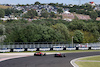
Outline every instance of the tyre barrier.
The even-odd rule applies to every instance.
[[[79,50],[88,50],[90,48],[79,48]]]
[[[65,46],[63,49],[64,50],[66,50]]]
[[[38,49],[36,48],[28,48],[27,51],[36,51]]]
[[[13,52],[21,52],[26,50],[23,48],[15,48],[14,47]]]
[[[79,50],[79,47],[76,47],[76,50]]]
[[[91,47],[91,50],[100,50],[100,47]]]
[[[50,51],[54,50],[52,49],[54,48],[50,48]]]
[[[76,50],[76,48],[74,47],[70,47],[66,48],[66,50]]]
[[[81,47],[69,47],[65,48],[67,47],[61,48],[56,48],[50,47],[52,48],[0,48],[0,52],[16,52],[29,51],[50,51],[54,50],[54,51],[67,50],[100,50],[100,47],[87,47],[89,48]]]
[[[91,50],[91,48],[90,46],[88,50]]]
[[[10,49],[10,52],[13,52],[13,49]]]
[[[50,51],[50,48],[46,48],[48,47],[44,48],[46,47],[42,48],[39,48],[40,51]]]
[[[0,52],[10,52],[10,49],[6,48],[2,48],[1,50],[0,48]]]
[[[38,47],[36,51],[39,51],[39,49]]]
[[[27,51],[27,49],[26,47],[24,51]]]

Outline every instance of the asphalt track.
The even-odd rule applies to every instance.
[[[54,57],[54,55],[40,56],[32,56],[19,58],[11,59],[4,61],[0,62],[0,67],[73,67],[70,63],[70,61],[76,58],[89,56],[100,55],[100,52],[85,52],[81,53],[66,53],[66,57],[61,57],[63,58],[59,57]]]

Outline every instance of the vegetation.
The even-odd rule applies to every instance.
[[[99,21],[89,21],[75,20],[71,22],[69,22],[62,20],[45,19],[44,19],[40,19],[42,20],[34,20],[31,22],[30,22],[26,20],[20,20],[6,21],[6,23],[3,23],[1,20],[1,24],[5,25],[7,38],[6,38],[5,42],[64,42],[71,43],[72,37],[73,35],[74,39],[74,43],[83,43],[96,42],[100,41],[98,39],[100,35],[100,25]]]
[[[99,15],[100,17],[100,12],[98,11],[93,11],[94,7],[90,6],[92,5],[86,4],[79,6],[80,5],[75,5],[72,7],[69,5],[63,5],[63,3],[60,4],[56,3],[50,3],[49,5],[58,7],[57,10],[58,14],[53,13],[55,12],[48,13],[46,9],[42,9],[41,14],[42,15],[38,15],[36,11],[37,10],[32,9],[30,10],[21,17],[20,14],[22,14],[22,12],[21,10],[9,9],[10,8],[6,9],[0,9],[0,17],[4,17],[6,14],[6,16],[13,15],[17,17],[20,17],[25,19],[18,20],[12,20],[4,21],[0,21],[1,24],[5,25],[7,38],[6,37],[5,42],[64,42],[71,43],[72,37],[72,36],[74,37],[73,39],[74,43],[87,43],[92,42],[96,42],[100,41],[98,40],[100,36],[100,21],[96,21],[96,19]],[[60,15],[63,11],[63,8],[69,8],[69,11],[73,13],[73,12],[81,14],[90,15],[90,17],[94,20],[87,20],[89,21],[82,20],[78,20],[76,19],[70,22],[63,20],[60,19],[54,20],[53,19],[58,18],[62,18],[62,16]],[[34,18],[38,18],[38,20],[28,21],[26,19],[32,19]],[[37,2],[34,3],[34,5],[44,5],[42,4],[37,1]],[[19,4],[16,6],[25,6],[25,5],[21,5]],[[1,30],[0,32],[2,35],[2,29],[0,29]],[[30,5],[28,4],[27,4],[28,7]],[[51,17],[52,19],[50,19]]]
[[[79,60],[89,60],[100,61],[100,56],[93,56],[89,57],[82,58]]]
[[[36,5],[40,5],[40,2],[37,1],[33,4]]]
[[[100,61],[100,56],[92,56],[94,57],[89,57],[78,59],[81,60],[87,60],[85,61],[90,60],[90,62],[81,62],[80,60],[80,62],[76,61],[76,62],[79,66],[80,67],[99,67],[100,66],[99,62],[91,62],[92,61]]]
[[[0,5],[0,9],[6,9],[11,8],[13,7],[7,6]]]
[[[63,11],[60,7],[57,11],[59,14],[63,12]]]
[[[49,14],[48,13],[45,9],[42,9],[41,13],[41,17],[47,18]]]
[[[23,15],[24,18],[28,18],[32,19],[37,16],[38,16],[37,12],[33,9],[29,10],[26,14]]]
[[[83,41],[84,36],[82,32],[80,30],[76,30],[74,33],[74,43],[82,43]]]
[[[93,11],[92,12],[91,11],[89,15],[91,19],[96,20],[96,19],[98,16],[97,12]]]
[[[76,62],[79,66],[80,67],[99,67],[100,66],[100,62]]]
[[[5,13],[4,10],[0,9],[0,18],[4,17]]]

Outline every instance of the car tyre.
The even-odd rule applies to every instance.
[[[46,56],[46,53],[44,53],[44,56]]]
[[[36,56],[36,54],[33,55]]]
[[[66,57],[64,54],[63,57]]]

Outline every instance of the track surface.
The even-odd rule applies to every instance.
[[[73,67],[70,63],[70,61],[76,58],[88,56],[99,55],[100,55],[100,52],[85,52],[83,53],[66,53],[66,57],[61,57],[63,58],[59,57],[54,57],[54,55],[40,56],[31,56],[27,57],[19,58],[12,59],[0,62],[0,67]]]

